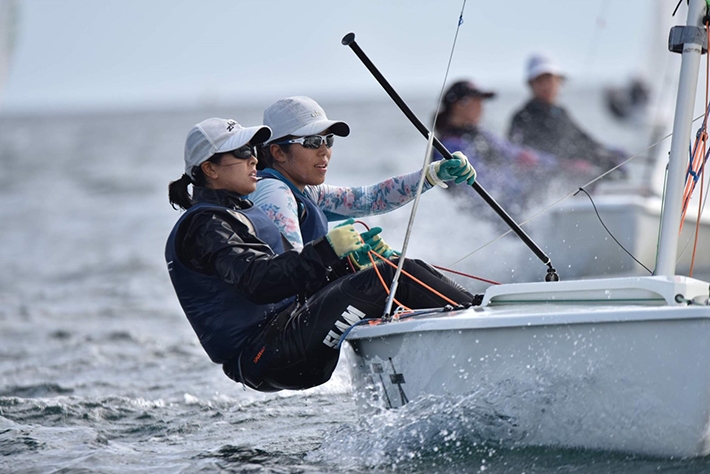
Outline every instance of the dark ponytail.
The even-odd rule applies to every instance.
[[[192,205],[192,197],[188,190],[188,186],[191,184],[195,187],[203,187],[207,186],[207,178],[200,166],[196,166],[191,169],[192,179],[189,175],[184,174],[177,180],[170,183],[168,188],[169,194],[169,201],[174,209],[181,208],[185,210],[189,209]],[[218,153],[211,156],[207,161],[220,165],[224,156],[224,153]]]
[[[169,201],[174,209],[181,208],[185,210],[189,209],[192,205],[192,197],[188,190],[188,186],[192,183],[192,179],[187,174],[183,174],[179,179],[170,183],[168,188],[169,196]]]

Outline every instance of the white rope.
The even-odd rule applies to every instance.
[[[383,319],[388,319],[391,311],[405,259],[409,241],[418,207],[420,197],[422,193],[427,170],[430,163],[433,147],[434,134],[433,132],[435,119],[439,112],[444,93],[453,56],[455,49],[460,27],[463,23],[463,15],[465,8],[466,0],[463,0],[463,2],[448,62],[439,96],[436,110],[430,131],[421,174],[414,200],[413,205],[403,243],[397,268],[391,285],[390,290],[383,314]]]

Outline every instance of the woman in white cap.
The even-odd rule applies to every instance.
[[[264,111],[264,123],[273,130],[272,137],[261,150],[259,167],[266,167],[260,173],[261,180],[256,192],[249,197],[271,217],[294,248],[301,248],[304,244],[326,234],[329,222],[389,212],[404,205],[414,198],[421,174],[420,170],[404,175],[394,177],[370,186],[356,187],[325,185],[325,181],[335,136],[346,137],[350,132],[349,126],[343,121],[329,120],[322,107],[311,98],[302,95],[278,100]],[[463,154],[455,159],[431,164],[427,170],[424,192],[443,181],[455,180],[458,184],[465,181],[470,185],[475,181],[475,171]]]
[[[171,205],[185,209],[168,238],[165,255],[171,280],[181,305],[201,344],[213,362],[220,364],[228,377],[260,391],[309,388],[327,382],[337,364],[341,337],[348,328],[366,318],[380,318],[388,294],[373,266],[349,274],[342,260],[355,253],[369,250],[351,224],[339,226],[297,251],[285,249],[279,230],[268,216],[243,197],[255,190],[257,181],[255,147],[269,138],[271,130],[263,126],[244,128],[233,120],[210,118],[194,126],[188,134],[185,149],[185,175],[168,185]],[[473,298],[471,294],[438,278],[431,271],[408,261],[405,269],[440,293],[423,292],[421,287],[408,280],[401,280],[397,296],[400,302],[412,308],[441,307],[448,303],[471,305]],[[381,276],[390,282],[395,271],[389,267],[378,269]],[[334,271],[342,275],[340,279],[333,278]]]
[[[557,104],[557,99],[565,77],[561,68],[551,57],[535,53],[527,62],[526,79],[533,96],[512,118],[508,135],[512,142],[552,154],[567,162],[574,160],[577,170],[583,170],[583,164],[587,164],[586,171],[595,175],[617,166],[627,156],[623,151],[605,146],[593,138],[576,123],[565,109]]]

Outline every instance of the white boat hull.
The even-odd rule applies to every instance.
[[[565,303],[494,304],[489,297],[489,306],[442,315],[433,315],[354,329],[347,338],[357,354],[352,374],[354,389],[361,397],[361,408],[380,406],[396,408],[410,400],[429,395],[451,398],[453,404],[464,398],[479,406],[489,407],[494,415],[510,424],[510,438],[520,445],[576,447],[669,456],[698,456],[710,453],[708,429],[710,420],[710,306],[663,306],[579,304],[569,305]]]

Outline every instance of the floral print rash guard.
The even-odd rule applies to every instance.
[[[337,221],[345,219],[387,213],[404,205],[414,198],[421,174],[420,170],[411,173],[390,178],[374,185],[357,187],[335,186],[324,184],[305,187],[303,194],[312,200],[325,214],[329,221]],[[258,184],[256,191],[247,197],[270,217],[282,233],[295,249],[302,249],[304,245],[299,225],[297,201],[288,185],[278,179],[261,179]],[[425,179],[423,191],[431,189],[432,185]]]

